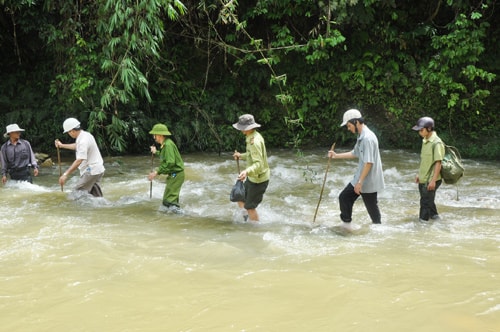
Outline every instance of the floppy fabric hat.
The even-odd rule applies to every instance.
[[[6,127],[6,134],[5,132],[4,137],[8,137],[11,132],[18,132],[25,131],[25,130],[20,128],[17,124],[11,124]]]
[[[159,135],[170,136],[172,135],[168,129],[166,125],[162,124],[158,123],[160,124],[155,124],[149,134],[155,135]]]
[[[249,114],[245,114],[241,116],[240,115],[238,123],[232,124],[234,128],[239,130],[241,131],[245,131],[253,129],[259,127],[261,127],[261,125],[255,122],[253,115]]]

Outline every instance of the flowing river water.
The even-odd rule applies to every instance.
[[[229,202],[229,193],[236,179],[236,164],[229,153],[220,155],[198,153],[185,155],[186,181],[181,192],[182,216],[162,212],[159,208],[165,183],[159,180],[152,183],[152,199],[146,175],[151,167],[149,155],[105,158],[106,173],[102,183],[104,198],[74,198],[70,193],[77,179],[73,175],[62,191],[57,182],[59,172],[57,166],[42,169],[34,184],[9,182],[0,189],[1,210],[0,227],[0,331],[385,331],[500,331],[500,175],[497,163],[465,160],[466,176],[460,181],[458,201],[456,187],[443,184],[436,195],[442,220],[422,224],[418,219],[419,195],[414,179],[419,160],[418,154],[404,151],[381,151],[387,189],[378,196],[384,224],[372,226],[361,199],[354,205],[353,232],[341,231],[337,196],[355,172],[356,160],[332,160],[315,224],[312,223],[328,162],[325,150],[306,151],[302,159],[289,151],[269,151],[271,181],[263,202],[258,209],[262,221],[257,225],[243,223],[235,203]],[[63,163],[63,171],[72,161],[69,157]]]

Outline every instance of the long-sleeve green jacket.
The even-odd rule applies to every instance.
[[[166,138],[157,154],[160,158],[160,164],[157,170],[157,174],[166,174],[171,175],[172,173],[176,173],[180,172],[184,170],[184,164],[180,154],[176,145],[170,138]]]
[[[263,137],[256,131],[255,131],[246,137],[246,152],[240,155],[241,160],[246,160],[247,164],[246,170],[248,178],[251,182],[256,183],[261,183],[270,180],[270,170],[268,164],[267,158],[267,154],[265,144]]]

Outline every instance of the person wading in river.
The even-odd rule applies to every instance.
[[[240,153],[236,151],[232,156],[236,159],[247,160],[247,167],[239,174],[238,179],[245,182],[245,202],[237,202],[238,206],[243,210],[243,217],[245,221],[255,222],[259,221],[259,217],[256,208],[262,202],[264,194],[268,186],[270,177],[270,170],[268,165],[266,148],[263,137],[254,129],[262,126],[255,122],[253,115],[246,114],[239,117],[239,121],[232,126],[242,132],[246,137],[246,153]]]
[[[412,129],[418,132],[423,139],[420,157],[421,157],[420,165],[418,174],[414,180],[418,185],[420,196],[420,206],[419,217],[420,221],[427,221],[430,219],[439,219],[439,215],[435,203],[435,195],[442,182],[440,173],[441,169],[441,165],[445,152],[445,148],[443,143],[434,129],[434,120],[429,117],[423,117],[418,120],[416,125]]]
[[[75,189],[77,191],[85,191],[96,197],[102,197],[103,195],[100,186],[100,182],[103,176],[105,170],[102,157],[93,135],[80,128],[80,122],[74,118],[67,118],[63,124],[63,133],[67,133],[71,138],[76,139],[75,143],[65,144],[61,143],[57,138],[54,145],[58,148],[62,148],[76,151],[76,158],[72,165],[59,177],[59,184],[64,185],[68,176],[78,168],[80,172],[80,178],[77,183]]]
[[[165,124],[155,124],[149,133],[152,134],[156,143],[161,145],[159,152],[154,145],[150,147],[151,153],[160,157],[160,166],[154,171],[149,174],[148,178],[151,182],[158,174],[163,174],[167,175],[166,181],[166,185],[163,196],[162,204],[171,211],[175,213],[182,213],[179,203],[180,191],[185,179],[184,168],[184,164],[180,154],[176,145],[170,137],[172,135]]]
[[[0,160],[2,167],[2,183],[5,184],[7,180],[7,173],[12,180],[27,181],[32,183],[32,178],[30,172],[30,167],[34,167],[33,175],[38,177],[38,167],[36,159],[30,143],[26,140],[20,138],[21,132],[26,130],[20,128],[17,124],[11,124],[6,127],[6,132],[3,136],[10,139],[3,144],[0,150]]]
[[[377,193],[384,189],[385,185],[383,176],[383,172],[377,137],[364,123],[364,119],[359,111],[355,109],[350,109],[344,113],[343,120],[341,127],[347,125],[347,129],[353,133],[358,135],[357,141],[352,151],[338,154],[331,150],[328,153],[329,158],[342,159],[353,158],[357,157],[359,160],[355,175],[340,194],[339,199],[340,208],[341,212],[340,217],[343,222],[343,226],[350,229],[352,218],[352,209],[356,200],[361,196],[373,224],[381,224],[381,214],[378,205]]]

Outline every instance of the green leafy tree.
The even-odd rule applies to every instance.
[[[243,113],[252,113],[264,126],[267,141],[270,146],[301,148],[305,146],[330,146],[333,141],[350,145],[353,137],[338,127],[343,112],[350,107],[360,108],[380,138],[382,147],[417,148],[418,142],[410,128],[416,119],[424,115],[434,116],[446,141],[467,147],[466,155],[495,157],[499,156],[496,108],[498,100],[497,74],[500,66],[496,51],[499,39],[498,10],[495,0],[426,0],[422,1],[370,0],[278,0],[260,1],[212,0],[208,1],[144,0],[67,1],[61,0],[0,0],[0,121],[31,124],[35,144],[53,148],[46,136],[60,135],[60,125],[67,116],[77,116],[95,135],[100,145],[110,153],[143,152],[150,138],[146,131],[156,122],[167,123],[182,150],[232,150],[242,144],[240,135],[229,126]],[[489,147],[486,152],[476,146]]]

